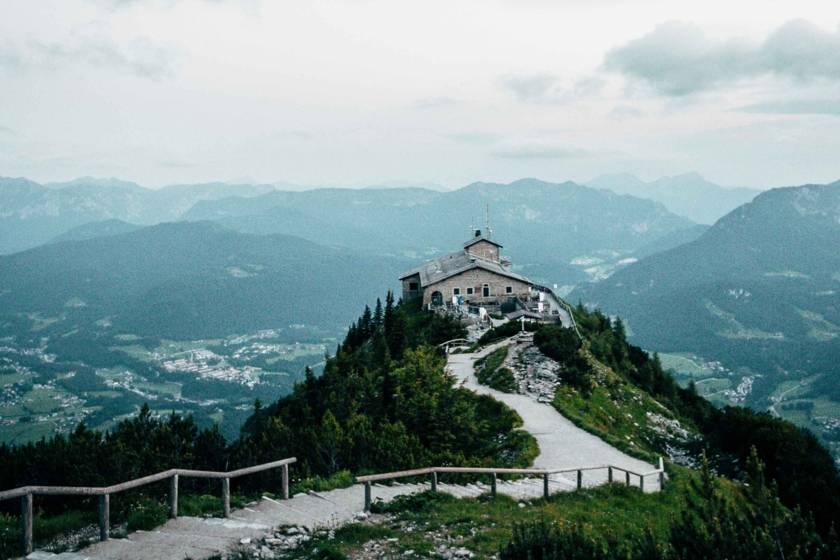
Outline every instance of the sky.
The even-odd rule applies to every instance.
[[[720,184],[761,188],[840,180],[840,3],[823,0],[662,1],[551,0],[301,0],[0,0],[0,174],[48,182],[83,176],[117,177],[150,186],[220,180],[311,186],[430,185],[453,188],[477,181],[511,181],[522,177],[584,181],[607,173],[632,173],[646,179],[695,171]]]

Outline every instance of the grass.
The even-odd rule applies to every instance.
[[[379,540],[386,549],[386,557],[402,556],[409,550],[414,551],[414,556],[434,555],[438,546],[465,548],[474,553],[476,559],[494,556],[510,539],[513,527],[519,523],[544,521],[566,523],[584,523],[594,531],[613,534],[620,539],[634,537],[649,529],[655,534],[665,536],[672,520],[677,518],[694,492],[691,481],[698,477],[697,473],[680,467],[671,469],[671,479],[663,492],[644,494],[636,488],[615,484],[574,492],[558,493],[547,499],[519,502],[503,495],[493,498],[482,496],[476,499],[458,499],[446,494],[429,492],[399,497],[388,504],[376,506],[375,513],[388,514],[374,517],[378,524],[368,522],[349,525],[335,532],[335,539],[316,538],[298,553],[302,559],[327,544],[345,557],[353,557],[366,541]],[[718,481],[722,485],[732,485],[725,481]]]
[[[36,512],[33,521],[33,534],[35,539],[36,547],[55,538],[97,523],[95,508],[91,507],[89,511],[80,510],[67,512],[46,517]],[[11,558],[18,557],[21,552],[21,542],[22,538],[20,518],[14,515],[0,514],[0,558]]]
[[[354,478],[350,471],[346,470],[342,470],[326,478],[319,476],[306,478],[292,483],[290,487],[290,494],[294,494],[308,491],[323,492],[335,489],[352,486],[354,482]]]
[[[594,368],[596,381],[591,391],[585,393],[567,384],[560,384],[556,389],[552,404],[560,413],[579,427],[595,435],[624,452],[641,459],[652,462],[663,453],[661,437],[649,427],[647,413],[653,413],[669,418],[675,417],[672,413],[642,390],[637,388],[597,360],[587,352],[586,356]]]
[[[23,373],[6,373],[0,374],[0,387],[4,387],[16,384],[27,379],[27,378],[31,377],[31,374]]]
[[[508,354],[509,349],[506,345],[492,352],[475,363],[475,370],[478,381],[482,384],[503,392],[509,393],[513,393],[517,392],[517,384],[513,374],[508,368],[501,367]]]
[[[112,498],[111,507],[112,532],[115,526],[125,524],[125,531],[150,530],[167,522],[169,510],[165,498],[155,498],[136,494],[127,496],[116,495]],[[74,533],[98,523],[96,503],[91,500],[88,504],[81,508],[47,516],[37,511],[37,501],[33,527],[36,548],[47,545],[56,538]],[[223,517],[222,497],[214,495],[181,495],[178,500],[179,516],[210,517]],[[21,524],[19,516],[0,513],[0,558],[10,558],[19,556],[21,552]],[[254,497],[235,494],[231,494],[231,509],[243,508]]]

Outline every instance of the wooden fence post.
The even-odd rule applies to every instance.
[[[582,470],[578,470],[577,473],[577,488],[579,491],[582,487],[583,474]]]
[[[106,541],[109,539],[110,525],[110,494],[103,494],[99,496],[99,521],[100,541]]]
[[[369,512],[371,508],[371,482],[365,482],[364,510],[365,512]]]
[[[548,499],[550,495],[549,484],[549,475],[550,474],[546,473],[543,476],[543,489],[544,499]]]
[[[230,516],[230,478],[222,478],[222,489],[223,511],[224,517],[227,518]]]
[[[437,476],[437,472],[433,471],[431,474],[431,491],[433,492],[437,492],[437,482],[438,484]]]
[[[178,509],[179,475],[175,474],[170,479],[169,504],[169,517],[173,519],[178,518]]]
[[[662,457],[660,457],[659,460],[659,481],[660,491],[664,489],[665,479],[664,462]]]
[[[491,481],[491,495],[494,499],[495,498],[497,494],[497,477],[495,472],[493,472],[491,476],[492,476]]]
[[[289,464],[284,464],[282,470],[282,492],[284,501],[289,499]]]
[[[608,468],[608,483],[612,483],[614,478],[613,467],[611,466],[609,467]]]
[[[639,479],[640,477],[640,481],[639,485],[640,491],[644,492],[644,476],[640,474]]]
[[[626,485],[629,486],[630,486],[631,483],[630,478],[630,473],[629,471],[625,471],[625,475]]]
[[[33,495],[30,493],[21,497],[22,511],[21,517],[22,523],[22,543],[25,555],[30,554],[33,550]]]

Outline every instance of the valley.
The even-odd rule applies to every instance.
[[[270,402],[290,392],[295,383],[303,379],[307,367],[318,373],[322,369],[325,354],[335,346],[337,333],[298,324],[285,327],[213,339],[185,340],[157,339],[130,334],[109,335],[93,334],[90,340],[102,349],[94,361],[86,361],[78,356],[46,351],[51,345],[50,336],[39,336],[40,347],[13,347],[14,336],[5,336],[0,356],[0,443],[23,443],[74,430],[81,421],[93,429],[106,430],[122,419],[135,415],[143,403],[148,403],[154,415],[167,415],[173,412],[193,415],[201,427],[218,423],[224,437],[235,438],[244,419],[253,411],[255,400]]]

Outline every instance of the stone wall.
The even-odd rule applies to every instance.
[[[468,253],[484,259],[496,262],[499,262],[500,258],[500,251],[499,247],[487,241],[482,240],[472,245],[467,248]]]
[[[437,291],[441,293],[444,303],[451,302],[455,287],[460,289],[460,293],[467,303],[479,304],[496,301],[503,302],[508,298],[529,293],[530,284],[482,269],[472,269],[425,288],[423,295],[423,303],[427,304],[432,302],[432,294]],[[486,298],[482,296],[482,289],[484,284],[488,284],[490,295]],[[472,288],[473,294],[468,294],[468,288]],[[511,288],[511,293],[506,292],[507,287]]]

